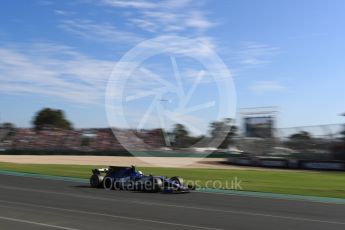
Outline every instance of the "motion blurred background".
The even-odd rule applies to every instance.
[[[345,72],[344,66],[345,36],[342,23],[345,19],[344,13],[345,1],[335,0],[330,3],[321,0],[300,2],[296,0],[285,2],[271,0],[257,1],[177,1],[115,0],[89,1],[79,0],[70,2],[43,0],[23,1],[16,0],[2,2],[0,12],[0,154],[50,154],[131,156],[123,145],[144,156],[192,156],[225,158],[228,163],[254,166],[345,170],[345,133],[343,112],[345,107],[343,99]],[[113,68],[125,53],[139,43],[158,36],[184,36],[202,43],[219,55],[231,72],[236,88],[238,98],[236,107],[237,117],[224,115],[220,120],[213,116],[219,104],[186,116],[179,122],[171,122],[163,127],[157,123],[157,116],[151,116],[148,124],[138,128],[134,125],[145,112],[146,101],[135,103],[126,111],[129,127],[119,124],[115,127],[110,127],[107,121],[104,102],[106,87]],[[136,75],[139,80],[131,81],[130,90],[148,92],[158,87],[148,80],[155,76],[174,83],[172,77],[174,72],[168,59],[160,56],[144,62],[145,68],[139,69]],[[182,89],[191,88],[202,66],[177,56],[176,61],[183,79]],[[204,99],[216,98],[219,94],[210,84],[206,71],[194,102]],[[159,103],[167,111],[174,111],[175,95],[167,94],[162,97]],[[219,146],[211,146],[210,141],[225,136]],[[196,55],[204,56],[205,50],[193,50]],[[195,132],[190,126],[198,127],[200,132]],[[119,137],[124,141],[120,144]]]

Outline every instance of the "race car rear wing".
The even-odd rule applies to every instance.
[[[105,173],[112,172],[118,172],[122,170],[126,170],[126,169],[135,171],[135,167],[133,166],[129,167],[117,166],[110,166],[107,168],[102,168],[96,169],[92,169],[92,173],[94,174],[98,174],[98,175],[103,173],[107,174]]]
[[[101,168],[99,169],[92,169],[92,173],[95,174],[107,173],[109,169],[107,168]]]

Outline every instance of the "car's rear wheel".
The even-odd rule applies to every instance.
[[[103,180],[104,177],[100,175],[94,174],[90,177],[90,186],[94,188],[97,188],[101,187]]]

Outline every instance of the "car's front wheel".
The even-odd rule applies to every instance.
[[[173,178],[169,179],[177,184],[181,185],[182,187],[184,183],[184,182],[183,178],[176,176],[175,177],[171,177]]]
[[[151,191],[154,192],[161,192],[163,189],[163,182],[161,178],[152,178],[151,184],[152,182],[152,187]]]

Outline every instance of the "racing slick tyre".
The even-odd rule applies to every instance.
[[[100,175],[94,174],[90,177],[90,186],[94,188],[100,188],[102,185],[103,179],[104,177]]]
[[[113,190],[114,188],[114,182],[113,178],[106,176],[103,181],[103,188],[107,190]]]
[[[176,176],[174,177],[173,177],[169,180],[173,181],[178,184],[182,186],[183,186],[184,182],[183,178]]]

